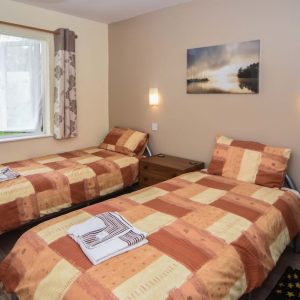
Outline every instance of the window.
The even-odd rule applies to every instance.
[[[0,28],[0,141],[14,138],[33,137],[47,135],[49,134],[49,106],[50,92],[49,83],[50,73],[49,62],[50,42],[49,37],[44,38],[33,36],[27,36],[23,33],[7,32]]]

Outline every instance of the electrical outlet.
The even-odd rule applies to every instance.
[[[158,123],[152,123],[152,131],[158,131]]]

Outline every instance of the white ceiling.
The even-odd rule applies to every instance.
[[[168,7],[191,1],[192,0],[15,0],[13,1],[21,2],[32,5],[73,15],[105,23],[111,23],[131,18],[135,16]]]

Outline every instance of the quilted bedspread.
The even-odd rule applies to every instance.
[[[19,240],[11,252],[0,265],[0,278],[8,292],[16,292],[20,299],[41,299],[45,300],[68,299],[126,299],[130,300],[153,299],[238,299],[242,294],[250,291],[261,284],[275,264],[289,242],[300,231],[300,202],[298,196],[292,192],[245,183],[199,172],[185,174],[165,182],[79,210],[46,222],[26,232]],[[149,233],[149,243],[139,248],[108,260],[96,266],[92,265],[82,252],[79,247],[66,233],[70,226],[84,221],[92,216],[107,211],[117,211],[141,230]]]
[[[10,181],[0,182],[0,234],[4,232],[15,228],[41,216],[56,212],[62,209],[81,202],[105,195],[131,185],[136,182],[138,173],[138,165],[139,161],[136,157],[132,157],[112,151],[100,149],[96,147],[86,149],[41,157],[33,159],[4,164],[0,167],[9,166],[21,174],[18,178]]]

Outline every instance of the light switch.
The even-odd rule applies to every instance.
[[[152,123],[152,131],[158,131],[158,123]]]

